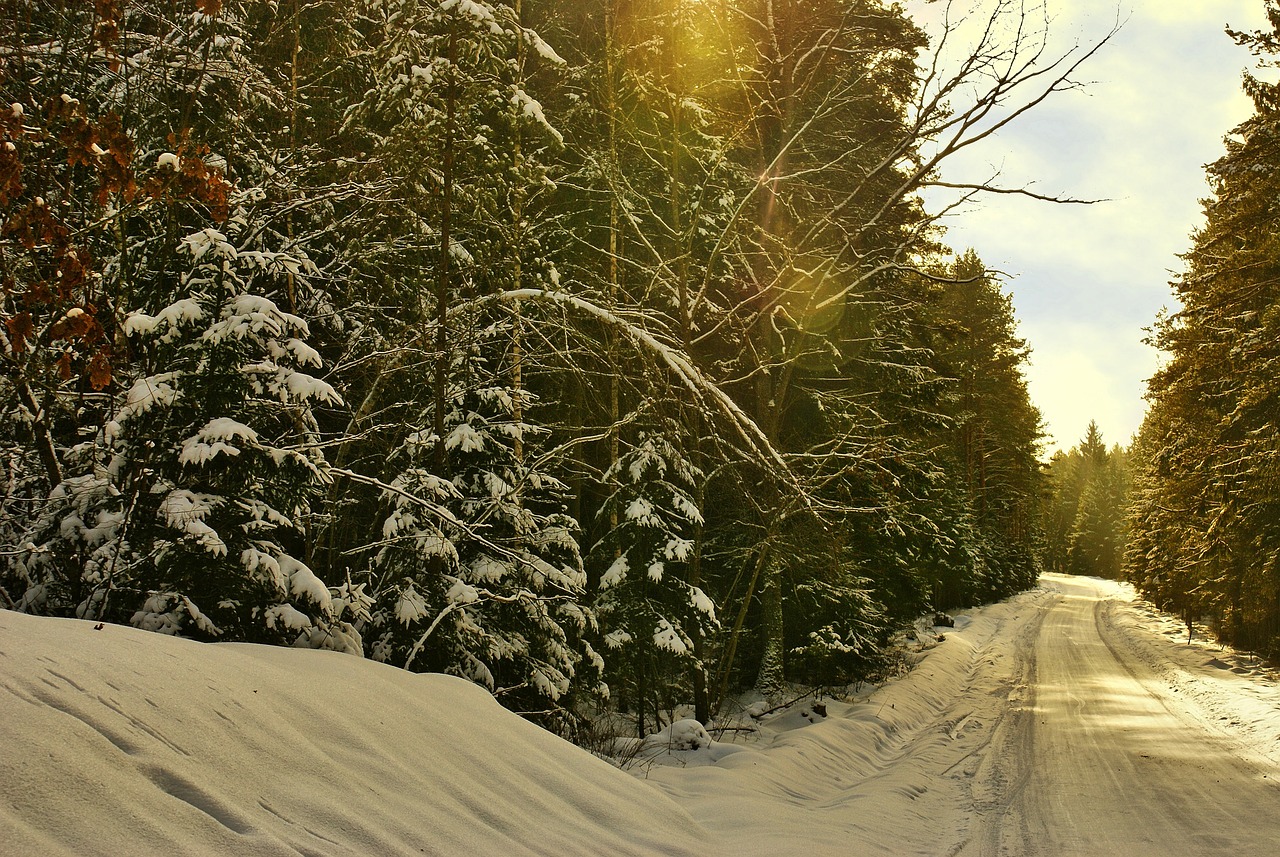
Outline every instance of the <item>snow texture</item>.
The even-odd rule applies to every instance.
[[[225,556],[228,548],[216,531],[205,522],[205,518],[213,511],[214,507],[223,503],[222,499],[212,495],[190,491],[186,489],[173,489],[159,503],[157,513],[161,520],[170,527],[190,537],[207,551],[216,556]]]
[[[161,328],[175,329],[185,323],[200,321],[204,316],[203,310],[195,299],[185,298],[177,301],[161,310],[155,317],[140,311],[129,314],[123,325],[123,332],[128,336],[155,334],[161,332]]]
[[[83,621],[36,617],[0,610],[0,827],[0,855],[226,854],[239,857],[387,855],[664,855],[698,857],[711,853],[707,836],[680,806],[652,787],[502,709],[489,694],[465,679],[418,674],[334,652],[235,644],[209,644]]]
[[[194,436],[184,441],[179,456],[179,462],[185,464],[202,465],[221,454],[232,456],[239,456],[241,450],[230,441],[239,440],[251,445],[257,445],[258,435],[253,429],[230,418],[215,418],[208,423]]]
[[[1185,628],[1136,601],[1130,588],[1104,581],[1047,576],[1041,588],[997,605],[959,614],[953,629],[919,629],[905,654],[915,669],[881,688],[857,688],[820,700],[808,695],[783,706],[748,698],[712,729],[680,718],[644,741],[620,739],[614,750],[632,753],[629,771],[618,769],[503,710],[481,689],[461,679],[411,673],[339,653],[238,644],[202,644],[128,628],[0,611],[0,854],[473,855],[698,855],[704,857],[879,855],[1270,853],[1280,829],[1275,793],[1280,772],[1280,697],[1275,674],[1247,657],[1187,638]],[[1118,741],[1102,769],[1047,801],[1039,797],[1065,763],[1056,751],[1083,758],[1097,741]],[[1109,670],[1070,688],[1036,683],[1036,675],[1091,661]],[[1092,794],[1107,796],[1113,780],[1126,794],[1068,823],[1041,827],[1061,803],[1069,812]],[[156,622],[196,606],[158,595],[151,606]],[[1085,724],[1055,751],[1051,716]],[[272,619],[305,630],[305,618],[281,607]],[[1041,839],[1001,848],[1027,832]]]
[[[176,377],[176,373],[163,373],[163,374],[141,378],[132,385],[126,395],[124,404],[117,414],[114,422],[119,423],[146,413],[154,407],[171,405],[177,400],[178,394],[172,383]]]

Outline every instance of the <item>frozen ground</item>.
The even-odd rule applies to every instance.
[[[0,613],[0,854],[577,855],[1126,855],[1271,853],[1280,837],[1280,693],[1274,673],[1199,639],[1187,646],[1185,628],[1135,602],[1129,588],[1097,580],[1048,576],[1039,590],[963,616],[905,677],[855,699],[824,698],[825,718],[811,698],[757,720],[741,713],[738,731],[711,742],[690,725],[676,725],[625,773],[507,714],[482,692],[456,679],[409,674],[340,654],[239,645],[203,645],[117,627]]]

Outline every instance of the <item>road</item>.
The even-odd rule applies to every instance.
[[[1015,650],[1014,681],[1009,703],[973,776],[972,828],[955,853],[983,857],[1002,855],[1234,855],[1275,853],[1280,844],[1280,785],[1275,764],[1207,721],[1203,711],[1143,651],[1128,629],[1113,620],[1117,605],[1105,583],[1085,579],[1054,576],[1046,582],[1060,593],[1047,603],[1039,620],[1027,626],[1024,645]]]

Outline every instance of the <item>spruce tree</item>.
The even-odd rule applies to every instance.
[[[1205,225],[1194,234],[1184,274],[1172,284],[1182,309],[1157,321],[1153,343],[1170,354],[1168,362],[1149,382],[1150,413],[1140,436],[1139,503],[1134,516],[1135,549],[1128,554],[1128,575],[1162,605],[1196,611],[1213,622],[1219,635],[1230,643],[1276,654],[1280,649],[1280,502],[1276,479],[1277,446],[1274,418],[1280,398],[1275,371],[1279,296],[1276,273],[1275,193],[1280,157],[1280,88],[1250,74],[1243,85],[1255,112],[1226,138],[1227,153],[1207,168],[1212,194],[1204,205]],[[1230,34],[1268,65],[1274,65],[1280,41],[1280,8],[1268,3],[1269,31]]]

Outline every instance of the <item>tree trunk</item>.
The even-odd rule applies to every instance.
[[[446,125],[441,168],[442,188],[439,267],[436,288],[436,358],[434,384],[433,430],[436,436],[433,459],[438,473],[442,473],[445,465],[444,418],[447,400],[447,381],[449,365],[448,309],[451,284],[452,236],[452,212],[455,146],[455,132],[458,92],[456,62],[456,35],[451,31],[447,48],[451,78],[446,94]]]
[[[693,642],[694,661],[691,667],[691,680],[694,698],[695,718],[706,726],[710,720],[710,701],[705,660],[706,654],[706,640],[701,630],[703,622],[701,618],[695,616],[690,622],[687,631]],[[704,524],[696,524],[694,531],[694,550],[689,569],[688,580],[690,586],[700,588],[702,584],[702,567],[701,563],[704,543]],[[705,512],[705,482],[698,484],[695,499],[700,512]]]
[[[780,695],[784,676],[784,637],[782,591],[780,569],[766,571],[765,582],[761,595],[763,646],[761,662],[755,688],[767,698],[773,699]]]

